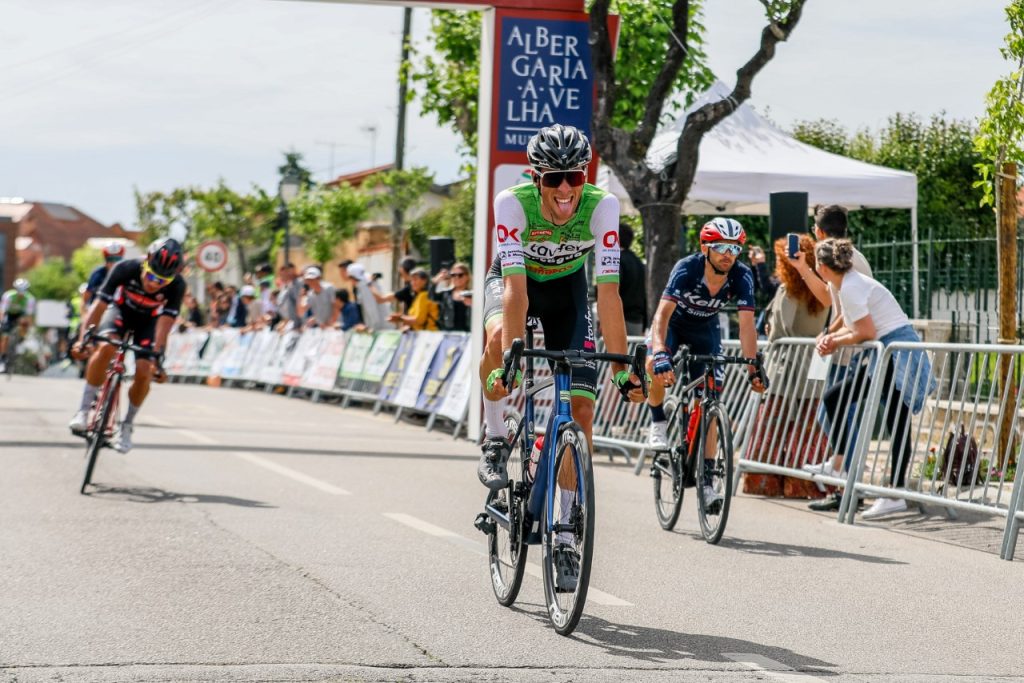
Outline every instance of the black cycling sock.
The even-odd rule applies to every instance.
[[[652,422],[665,422],[667,419],[663,406],[664,405],[650,405],[649,407],[652,419]]]

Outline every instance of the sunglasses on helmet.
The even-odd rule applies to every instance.
[[[154,284],[161,287],[168,285],[173,281],[174,276],[162,276],[154,273],[150,267],[148,262],[144,261],[141,269],[143,280]]]
[[[556,188],[560,187],[563,181],[568,182],[570,187],[580,187],[586,182],[586,172],[582,169],[575,169],[564,171],[547,171],[539,174],[541,183],[544,187],[551,188]]]
[[[724,255],[728,254],[734,256],[738,256],[742,251],[742,245],[725,243],[713,243],[708,245],[710,249],[714,250],[716,253]]]

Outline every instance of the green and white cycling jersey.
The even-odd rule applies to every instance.
[[[27,315],[31,316],[34,312],[36,303],[35,297],[28,293],[21,293],[14,289],[9,289],[0,298],[0,317],[7,315],[16,316]]]
[[[534,184],[523,184],[500,192],[493,201],[496,227],[497,253],[502,275],[525,274],[532,280],[547,281],[570,275],[584,266],[588,254],[594,249],[596,257],[596,283],[618,282],[620,250],[618,233],[619,203],[616,197],[590,184],[583,184],[577,211],[565,225],[554,225],[541,216],[540,193]]]

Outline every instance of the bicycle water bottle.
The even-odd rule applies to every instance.
[[[540,460],[543,449],[544,441],[544,436],[540,435],[536,439],[532,448],[528,465],[529,474],[531,480],[535,479],[537,466]]]

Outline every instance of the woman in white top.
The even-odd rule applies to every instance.
[[[837,291],[843,314],[843,326],[818,338],[817,349],[821,356],[829,355],[842,346],[878,340],[885,346],[897,341],[921,342],[920,338],[910,325],[910,321],[893,296],[883,285],[853,269],[854,247],[847,239],[827,239],[816,244],[817,273]],[[907,468],[913,456],[910,437],[911,415],[921,412],[926,396],[934,390],[935,382],[926,353],[914,350],[901,350],[891,354],[884,375],[874,372],[875,359],[861,364],[842,381],[826,390],[821,398],[833,426],[844,421],[835,419],[851,409],[850,397],[860,395],[875,377],[884,376],[882,395],[887,402],[885,417],[892,443],[890,483],[898,488],[904,488]],[[879,498],[863,517],[874,518],[906,510],[906,501],[901,498]],[[834,452],[833,469],[840,469],[849,440],[829,434]]]

